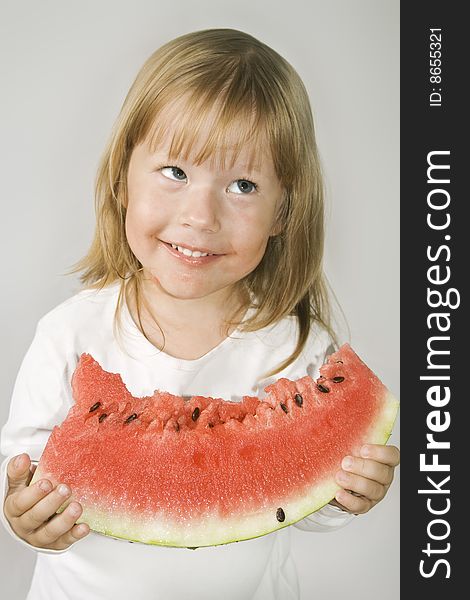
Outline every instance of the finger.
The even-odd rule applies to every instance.
[[[360,453],[361,457],[368,458],[395,468],[400,463],[400,452],[396,446],[387,446],[372,444],[367,444],[361,447]]]
[[[343,489],[337,492],[335,498],[340,505],[348,512],[355,514],[363,514],[369,511],[372,507],[372,502],[366,498],[360,497],[362,496],[357,496]]]
[[[347,510],[335,499],[333,499],[329,502],[329,506],[330,505],[334,506],[343,510]]]
[[[29,538],[30,542],[34,545],[42,547],[48,547],[53,546],[60,549],[67,547],[79,539],[81,532],[83,537],[84,528],[74,525],[82,513],[82,508],[80,504],[76,502],[72,502],[62,513],[56,515],[36,530]]]
[[[346,456],[343,460],[341,465],[344,470],[367,478],[378,482],[383,485],[390,485],[393,479],[394,473],[394,469],[386,464],[370,459],[366,459],[358,457]]]
[[[7,468],[8,487],[9,486],[8,494],[19,489],[27,486],[32,477],[32,474],[30,470],[31,462],[29,455],[25,453],[23,453],[12,458],[8,463]]]
[[[17,489],[16,493],[9,494],[5,501],[5,513],[8,518],[16,518],[22,515],[29,510],[50,492],[52,491],[53,487],[50,481],[42,479],[21,490]]]
[[[47,494],[30,509],[20,517],[20,525],[24,531],[30,533],[45,523],[49,518],[55,514],[58,510],[71,495],[71,491],[69,487],[63,484],[59,484],[57,487]]]
[[[377,501],[381,500],[385,494],[385,487],[376,481],[371,480],[361,476],[346,472],[341,470],[336,473],[336,481],[344,488],[361,495],[370,500]]]
[[[81,523],[75,525],[67,532],[57,539],[53,545],[55,549],[61,550],[67,548],[77,541],[85,537],[90,531],[89,526],[85,523]]]

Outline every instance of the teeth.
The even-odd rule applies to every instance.
[[[181,246],[176,246],[175,244],[171,244],[172,247],[187,256],[196,257],[202,257],[207,256],[210,254],[204,252],[196,251],[192,251],[188,249]]]

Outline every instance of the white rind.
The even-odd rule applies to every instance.
[[[328,503],[335,495],[339,487],[334,481],[329,480],[322,484],[317,484],[306,490],[304,495],[298,499],[248,514],[234,517],[224,517],[215,512],[196,519],[189,519],[184,522],[171,520],[162,512],[146,516],[130,515],[118,510],[106,512],[86,506],[77,523],[87,523],[92,530],[112,537],[149,544],[176,547],[199,547],[220,545],[255,538],[295,523]],[[281,523],[276,516],[278,508],[282,508],[286,519]],[[61,513],[74,498],[72,496],[59,510]],[[45,477],[39,471],[37,477]]]
[[[399,406],[399,402],[392,393],[387,390],[387,394],[385,398],[384,405],[381,411],[380,419],[377,420],[367,433],[365,438],[369,444],[385,444],[390,437],[397,414]]]

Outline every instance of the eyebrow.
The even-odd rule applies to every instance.
[[[247,162],[239,165],[235,165],[230,169],[236,169],[243,170],[249,173],[255,173],[261,176],[262,172],[256,165],[250,166]],[[170,162],[173,160],[178,160],[177,158],[173,159],[169,156],[168,152],[156,149],[154,152],[151,152],[149,148],[149,154],[153,157],[160,155],[165,161]]]

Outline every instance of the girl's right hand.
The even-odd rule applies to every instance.
[[[90,530],[89,526],[84,523],[76,525],[76,521],[82,513],[82,506],[77,502],[73,502],[60,514],[55,513],[71,494],[71,490],[65,484],[59,484],[54,488],[50,481],[41,479],[29,486],[33,474],[30,457],[26,454],[21,454],[8,462],[7,471],[9,488],[4,502],[4,513],[14,532],[22,539],[33,546],[46,549],[63,550],[88,534]]]

